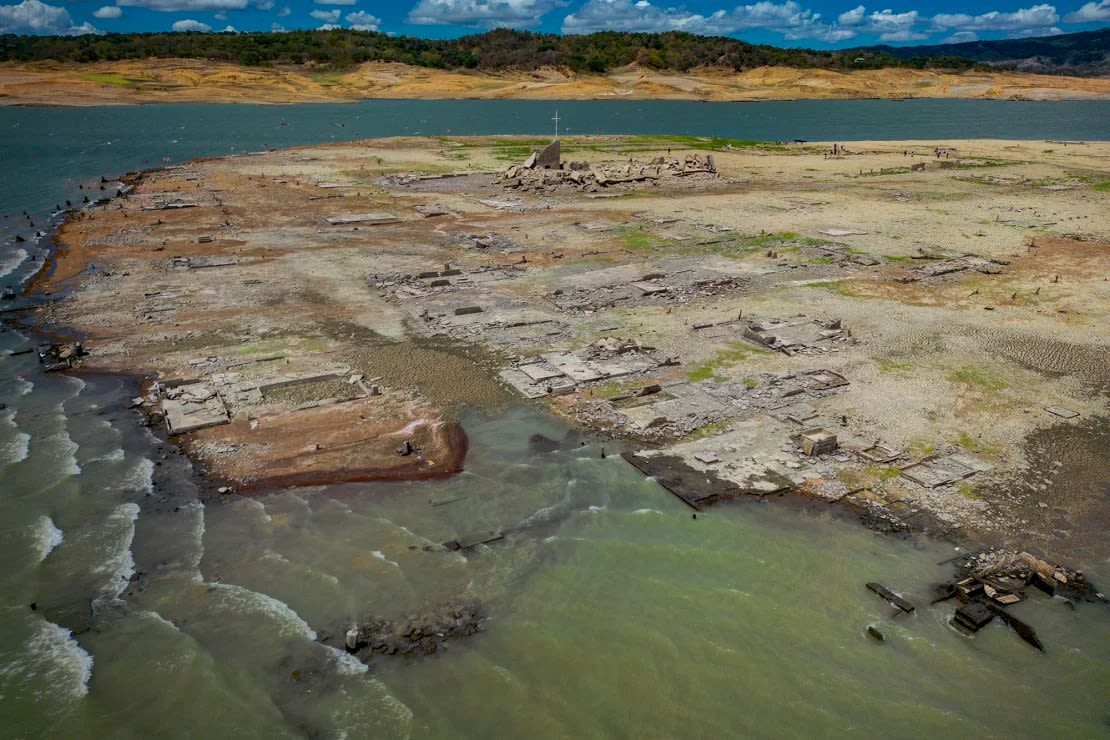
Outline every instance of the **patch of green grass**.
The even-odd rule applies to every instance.
[[[964,449],[989,456],[996,456],[1001,454],[1001,448],[983,442],[970,436],[967,432],[961,432],[957,440],[957,444]]]
[[[718,372],[724,368],[755,356],[772,354],[768,351],[760,349],[741,342],[732,342],[725,348],[717,351],[716,355],[705,363],[691,370],[687,375],[689,382],[696,382],[710,380],[720,383],[728,381],[729,377]],[[745,379],[746,386],[749,379]]]
[[[862,172],[862,176],[867,177],[872,177],[894,175],[907,174],[912,171],[910,167],[904,166],[898,166],[900,167],[882,168],[879,170],[870,170]]]
[[[650,142],[678,148],[687,148],[703,150],[738,149],[758,149],[782,151],[787,149],[786,145],[771,142],[721,137],[702,137],[682,135],[656,135],[650,136],[635,137],[633,141],[639,141]]]
[[[950,167],[954,169],[971,169],[997,167],[1025,164],[1029,162],[1016,160],[1012,161],[992,158],[969,158],[951,164]]]
[[[981,498],[976,491],[976,487],[972,483],[963,482],[958,485],[958,493],[964,497],[973,500],[980,500]]]
[[[321,72],[314,75],[314,81],[324,87],[337,86],[343,84],[342,74]]]
[[[749,377],[745,377],[742,382],[745,387],[751,389],[758,387],[759,383],[756,379]]]
[[[682,439],[685,441],[690,441],[704,438],[715,435],[720,431],[727,429],[732,421],[727,419],[708,423],[687,435]]]
[[[911,441],[907,449],[914,458],[924,458],[936,453],[936,446],[932,442],[920,439]]]
[[[888,358],[879,358],[878,363],[880,373],[886,374],[905,373],[912,369],[913,365],[909,363],[901,363]]]
[[[617,230],[623,242],[625,248],[631,250],[640,250],[649,249],[655,246],[657,241],[650,233],[646,232],[641,229],[634,226],[622,226]]]
[[[1110,175],[1103,173],[1081,173],[1069,172],[1068,174],[1074,179],[1084,183],[1092,187],[1096,192],[1110,192]]]
[[[989,368],[968,365],[955,370],[949,373],[948,378],[951,382],[963,384],[987,392],[996,393],[1004,390],[1007,386],[1006,382],[999,378]]]
[[[131,88],[137,86],[138,81],[127,77],[119,73],[106,73],[90,72],[80,75],[85,79],[102,85]]]
[[[826,289],[845,297],[852,298],[866,298],[867,296],[855,292],[847,285],[847,281],[824,281],[820,282],[807,283],[802,287]]]

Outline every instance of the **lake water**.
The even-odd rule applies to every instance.
[[[5,356],[35,340],[8,322],[0,336],[0,653],[0,735],[16,737],[703,737],[859,736],[1110,737],[1110,616],[1105,608],[1036,596],[1012,609],[1040,632],[1048,653],[1037,653],[999,624],[967,638],[948,625],[952,605],[927,606],[931,583],[950,577],[951,544],[887,539],[815,507],[740,501],[698,516],[617,458],[588,445],[541,455],[528,451],[529,434],[563,435],[561,424],[531,407],[463,417],[472,444],[466,472],[450,480],[412,484],[348,484],[201,503],[185,462],[123,409],[132,381],[115,377],[42,375],[32,354]],[[0,214],[4,215],[0,283],[16,282],[35,268],[24,261],[39,250],[23,211],[41,228],[54,204],[80,200],[99,176],[205,155],[379,135],[546,132],[554,104],[523,102],[370,102],[348,105],[271,107],[194,105],[82,109],[0,109]],[[983,103],[967,101],[744,103],[558,103],[570,133],[678,133],[765,139],[1110,138],[1107,103]],[[420,660],[375,657],[368,669],[314,639],[370,617],[396,619],[461,599],[478,601],[489,618],[483,632]],[[462,555],[423,549],[463,534],[493,528],[516,529],[506,541]],[[915,615],[898,617],[862,584],[879,579],[920,605]],[[1094,561],[1076,563],[1099,585],[1110,584],[1110,541]],[[868,624],[887,634],[884,644],[867,638]]]

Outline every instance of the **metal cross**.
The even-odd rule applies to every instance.
[[[560,119],[558,115],[558,112],[556,108],[555,115],[552,120],[555,122],[555,139],[558,139],[558,123]]]

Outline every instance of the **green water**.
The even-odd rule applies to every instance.
[[[1036,652],[999,624],[970,639],[948,626],[952,605],[927,606],[930,584],[950,576],[951,544],[891,540],[821,511],[773,503],[741,503],[692,517],[689,509],[621,461],[590,446],[539,455],[528,451],[529,434],[562,435],[560,424],[522,407],[493,418],[467,417],[474,447],[465,475],[433,484],[352,484],[195,504],[187,490],[142,496],[130,548],[139,577],[116,599],[100,596],[92,629],[71,640],[41,636],[42,614],[13,603],[5,610],[3,636],[10,647],[0,678],[7,735],[80,737],[219,736],[264,737],[748,737],[882,735],[888,736],[1091,737],[1107,734],[1106,686],[1110,686],[1110,618],[1103,607],[1066,608],[1064,601],[1035,596],[1014,609],[1042,635],[1048,654]],[[464,597],[480,600],[488,618],[483,632],[424,659],[374,657],[368,671],[312,639],[317,632],[340,630],[358,617],[399,617]],[[28,594],[48,603],[54,591],[80,592],[97,548],[61,510],[54,516],[66,539],[31,573]],[[506,541],[466,553],[426,552],[423,546],[489,527],[515,530]],[[863,586],[880,579],[920,605],[914,616],[900,616]],[[80,483],[106,474],[89,460],[67,505],[115,494]],[[71,421],[70,435],[80,447],[96,445]],[[77,658],[83,652],[94,661],[85,685]],[[888,639],[880,644],[865,634],[868,624],[878,627]],[[120,541],[100,519],[101,544]],[[1106,564],[1094,564],[1093,577],[1110,578]],[[164,494],[180,509],[158,504]],[[99,389],[91,382],[76,398]]]

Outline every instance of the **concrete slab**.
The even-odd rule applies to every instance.
[[[223,402],[209,383],[197,383],[173,388],[168,391],[176,397],[167,397],[162,399],[162,408],[167,430],[171,436],[229,423],[229,415]]]
[[[534,382],[540,382],[562,376],[563,372],[547,365],[536,363],[538,364],[525,365],[519,366],[519,370]]]
[[[392,214],[383,212],[373,212],[375,213],[352,214],[342,214],[325,219],[330,224],[335,225],[358,224],[366,224],[370,225],[383,224],[398,222],[400,219]]]

